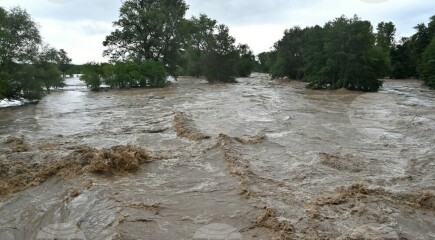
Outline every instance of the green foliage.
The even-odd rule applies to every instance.
[[[143,63],[139,64],[139,72],[141,76],[140,81],[142,87],[161,88],[167,86],[165,67],[164,66],[161,62],[151,61],[150,61]]]
[[[209,35],[206,41],[205,60],[203,64],[204,72],[206,79],[210,82],[215,82],[219,81],[224,82],[234,82],[237,75],[237,71],[236,67],[239,59],[239,54],[235,46],[235,39],[229,35],[229,30],[227,26],[223,25],[216,25],[213,33]]]
[[[11,76],[15,84],[19,90],[19,97],[21,97],[32,100],[41,99],[44,95],[43,93],[42,82],[37,80],[40,73],[40,69],[39,69],[33,65],[28,64],[24,64],[17,67],[17,71]]]
[[[93,91],[99,91],[102,83],[102,77],[104,73],[101,64],[95,63],[96,62],[91,62],[84,65],[83,64],[82,71],[82,75],[80,76],[80,80],[81,80],[87,84],[85,85]]]
[[[58,58],[59,70],[61,71],[62,75],[64,78],[71,66],[72,59],[68,57],[67,53],[64,49],[60,49],[58,53]]]
[[[252,72],[255,66],[256,62],[255,57],[252,51],[247,44],[239,44],[237,48],[237,50],[239,53],[239,59],[237,64],[237,68],[238,76],[245,77],[249,77]]]
[[[59,53],[56,49],[49,46],[45,45],[40,52],[36,58],[34,64],[37,68],[36,77],[35,75],[35,80],[42,82],[48,92],[53,88],[57,89],[65,86],[58,64],[57,64],[60,60]]]
[[[176,76],[177,70],[177,65],[180,60],[180,50],[184,40],[181,32],[183,23],[183,18],[188,8],[183,0],[125,0],[121,6],[119,20],[113,23],[118,29],[107,36],[103,44],[106,48],[103,55],[110,56],[113,61],[122,60],[127,60],[143,62],[146,61],[162,61],[167,70],[170,75]]]
[[[274,63],[271,68],[272,78],[287,77],[291,79],[303,79],[303,59],[302,52],[304,44],[304,30],[299,27],[295,27],[285,31],[282,39],[275,44],[275,48],[277,53]]]
[[[391,51],[391,56],[390,54],[391,60],[392,70],[390,76],[396,79],[402,79],[409,78],[417,76],[417,71],[416,73],[417,66],[412,54],[413,49],[411,40],[408,38],[402,38],[399,44],[396,45]]]
[[[29,14],[24,10],[18,7],[14,7],[8,12],[3,9],[0,10],[0,26],[1,32],[0,37],[0,65],[12,61],[17,62],[30,62],[34,59],[38,52],[38,48],[42,41],[36,23],[31,18]]]
[[[420,71],[420,75],[422,79],[425,83],[428,86],[434,89],[435,89],[435,38],[434,36],[431,42],[424,52],[423,55],[421,63]]]
[[[8,82],[9,76],[6,72],[5,72],[0,71],[0,99],[6,98],[8,89],[10,89],[9,84],[9,80]]]
[[[166,75],[166,71],[163,63],[154,61],[141,62],[127,61],[123,62],[119,61],[112,64],[105,64],[89,63],[83,66],[81,80],[85,82],[90,89],[95,91],[99,90],[102,83],[105,83],[113,88],[125,88],[138,87],[161,88],[167,86]]]
[[[253,54],[247,45],[241,45],[237,48],[235,45],[235,39],[229,35],[229,30],[227,26],[223,25],[218,25],[216,21],[209,18],[202,14],[199,18],[193,17],[185,23],[185,31],[189,33],[186,39],[186,49],[183,54],[184,64],[183,72],[188,75],[199,77],[204,75],[209,82],[234,82],[236,76],[244,75],[247,76],[252,71],[253,65],[251,61],[255,61]]]
[[[377,46],[381,47],[384,51],[389,52],[394,46],[394,41],[396,29],[394,24],[391,22],[382,22],[378,24],[377,29],[376,40]]]
[[[310,82],[307,87],[317,89],[330,88],[334,89],[341,88],[364,91],[377,91],[382,84],[377,78],[385,73],[388,68],[388,59],[381,49],[375,46],[375,38],[371,24],[367,21],[361,21],[356,15],[353,19],[348,19],[343,16],[325,24],[323,29],[316,27],[308,30],[306,44],[307,46],[304,51],[305,65],[305,72]],[[317,35],[322,35],[317,39],[312,39]]]
[[[264,73],[268,73],[270,69],[269,67],[268,60],[268,52],[263,52],[257,55],[258,62],[258,65],[256,67],[256,71],[259,72]]]
[[[185,22],[184,27],[184,32],[187,33],[186,38],[186,49],[183,55],[184,61],[184,66],[183,72],[188,75],[197,77],[205,75],[205,66],[206,56],[207,56],[206,52],[209,46],[209,43],[213,40],[212,36],[217,24],[216,21],[209,18],[206,15],[202,14],[198,17],[193,17]]]
[[[59,52],[55,49],[43,44],[40,37],[37,25],[26,11],[18,7],[12,9],[8,11],[0,7],[0,97],[4,97],[12,99],[16,98],[39,99],[43,96],[43,86],[49,91],[52,88],[64,87],[63,79],[57,65],[59,62]]]

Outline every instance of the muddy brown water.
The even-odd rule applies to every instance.
[[[199,228],[215,223],[225,224],[238,230],[243,239],[435,239],[435,93],[414,80],[387,80],[380,92],[367,94],[343,90],[331,91],[308,91],[301,82],[271,81],[267,75],[255,74],[249,78],[238,79],[238,84],[208,84],[202,79],[182,78],[171,87],[164,89],[113,90],[105,92],[89,92],[77,78],[67,80],[68,87],[47,96],[39,104],[0,110],[0,182],[19,173],[18,162],[24,162],[31,171],[66,156],[81,147],[107,148],[129,144],[143,148],[150,154],[152,160],[141,165],[137,172],[112,175],[101,175],[88,172],[70,176],[52,174],[42,181],[10,194],[0,193],[0,239],[34,239],[47,226],[57,223],[73,224],[87,239],[192,239]],[[19,140],[17,145],[11,144],[11,137]],[[173,119],[182,119],[180,124]]]

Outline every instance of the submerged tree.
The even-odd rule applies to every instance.
[[[63,75],[64,79],[68,71],[71,66],[72,59],[68,57],[68,56],[67,52],[63,49],[60,49],[58,53],[58,59],[59,69],[62,73],[62,77]]]
[[[101,84],[103,83],[103,79],[104,73],[102,65],[94,62],[90,62],[82,66],[82,74],[80,77],[80,81],[81,79],[85,83],[87,87],[93,91],[97,91],[100,90]]]

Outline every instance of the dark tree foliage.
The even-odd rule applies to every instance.
[[[412,50],[413,52],[411,40],[408,38],[402,38],[400,42],[392,49],[390,54],[392,70],[390,76],[395,79],[402,79],[409,78],[417,76],[417,71],[416,73],[417,66],[415,61],[412,55]]]
[[[177,66],[180,60],[180,51],[183,42],[181,30],[184,20],[183,18],[188,8],[183,0],[125,0],[121,6],[119,20],[115,21],[114,25],[117,29],[107,36],[103,44],[107,49],[103,52],[105,56],[110,56],[112,60],[127,60],[143,62],[146,61],[162,61],[166,67],[168,74],[176,76],[177,70]]]
[[[432,39],[435,35],[435,16],[432,16],[428,25],[421,23],[414,27],[416,33],[409,38],[403,38],[391,49],[391,53],[390,55],[392,68],[391,77],[394,78],[400,78],[423,77],[419,74],[421,74],[423,65],[428,64],[423,61],[423,56],[425,51],[428,47]]]
[[[234,82],[236,77],[241,73],[238,72],[243,70],[243,75],[249,75],[248,71],[252,70],[251,65],[242,62],[254,57],[252,53],[247,45],[240,45],[238,49],[235,45],[235,39],[229,35],[229,30],[227,26],[223,25],[218,25],[216,21],[209,18],[205,15],[200,15],[199,18],[193,17],[189,22],[189,36],[186,40],[186,49],[184,53],[185,64],[184,65],[184,73],[194,76],[205,76],[209,82]]]
[[[184,73],[188,75],[197,77],[205,75],[204,63],[206,56],[206,52],[208,45],[210,37],[213,33],[218,22],[209,18],[206,15],[202,14],[198,17],[193,17],[186,22],[186,27],[185,32],[188,32],[186,39],[186,49],[184,55],[185,62],[184,67]]]
[[[91,62],[82,66],[82,75],[80,76],[80,80],[81,80],[85,83],[87,87],[93,91],[97,91],[100,90],[101,85],[103,82],[103,78],[104,74],[103,67],[100,63]]]
[[[264,52],[257,55],[258,61],[258,63],[256,71],[264,73],[270,73],[275,61],[276,57],[276,51],[271,51],[269,52]]]
[[[49,91],[52,88],[63,87],[63,80],[58,69],[59,59],[59,53],[56,49],[43,45],[37,26],[26,11],[18,7],[13,8],[8,11],[0,7],[0,98],[18,99],[16,98],[39,99],[43,96],[43,86]]]
[[[227,26],[223,25],[216,25],[213,33],[207,36],[206,44],[205,55],[203,64],[204,74],[206,78],[209,82],[235,82],[235,78],[237,75],[237,69],[236,69],[239,58],[239,54],[236,48],[235,43],[235,39],[229,35],[229,30]]]
[[[431,42],[424,52],[422,58],[420,70],[420,75],[422,79],[425,83],[428,86],[434,89],[435,89],[435,37],[433,37]]]
[[[166,71],[163,63],[154,61],[141,62],[129,61],[119,61],[111,64],[105,64],[89,63],[83,66],[81,79],[92,91],[98,91],[103,83],[108,85],[113,88],[133,88],[137,87],[148,88],[161,88],[167,86]]]
[[[381,47],[384,51],[388,52],[394,47],[396,30],[395,25],[391,22],[380,22],[377,27],[376,42],[377,46]]]
[[[36,61],[34,62],[34,66],[37,67],[37,72],[36,79],[42,83],[48,92],[53,88],[57,89],[65,86],[64,81],[61,75],[58,65],[60,61],[59,52],[55,49],[47,45],[42,47],[42,49],[38,55]]]
[[[58,59],[59,69],[62,73],[62,77],[63,75],[64,79],[66,75],[71,66],[72,59],[68,57],[68,56],[67,52],[63,49],[60,49],[58,53]]]
[[[309,34],[320,34],[324,36],[319,39],[311,39],[313,46],[308,47],[304,52],[308,55],[305,60],[305,73],[310,81],[308,87],[316,89],[331,88],[335,89],[340,88],[345,88],[350,90],[371,91],[377,91],[382,84],[377,78],[385,73],[388,68],[388,56],[383,52],[381,48],[375,46],[375,37],[372,26],[369,21],[362,21],[356,16],[350,20],[343,16],[325,24],[323,30],[316,28],[311,30]]]
[[[302,54],[304,43],[304,30],[299,27],[294,27],[284,32],[284,37],[279,41],[275,45],[275,47],[277,54],[274,64],[272,65],[271,72],[273,78],[286,77],[293,79],[303,79],[303,59]]]
[[[245,77],[249,77],[252,72],[255,66],[256,62],[255,57],[252,51],[248,45],[246,44],[240,44],[236,47],[239,53],[239,59],[237,65],[238,76]]]

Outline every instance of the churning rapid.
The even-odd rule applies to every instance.
[[[344,90],[330,91],[306,90],[302,82],[271,81],[267,75],[255,74],[248,78],[239,79],[237,84],[209,84],[199,79],[183,78],[166,89],[111,90],[97,93],[88,91],[77,78],[67,80],[68,87],[49,95],[38,104],[0,110],[0,239],[33,239],[51,224],[63,223],[78,229],[88,239],[192,239],[199,228],[215,223],[235,228],[243,239],[435,239],[435,148],[435,93],[415,80],[387,80],[379,93],[363,93]]]

